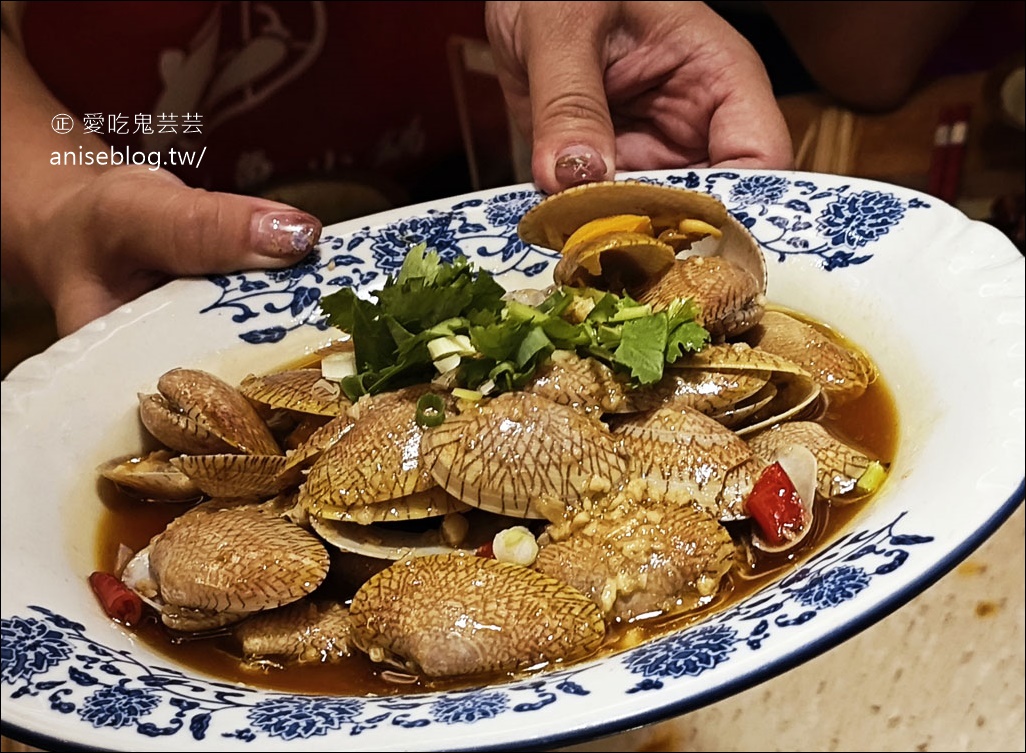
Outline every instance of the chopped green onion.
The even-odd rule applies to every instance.
[[[321,363],[322,376],[326,379],[333,381],[340,381],[346,377],[352,376],[358,373],[355,356],[355,352],[351,351],[342,352],[329,354],[323,357]]]
[[[887,470],[879,461],[872,461],[856,482],[856,486],[860,491],[868,493],[876,491],[883,482],[887,475]]]
[[[456,387],[452,391],[453,396],[459,399],[476,402],[482,399],[484,395],[479,391]]]
[[[442,336],[432,340],[427,343],[427,348],[432,360],[436,362],[454,354],[459,356],[474,355],[476,352],[469,337],[465,335]]]
[[[419,426],[426,427],[434,427],[439,425],[445,421],[444,401],[439,395],[432,393],[427,393],[418,400],[416,407],[416,421]]]
[[[436,369],[440,374],[446,374],[459,366],[461,361],[461,357],[458,353],[453,353],[433,362]]]

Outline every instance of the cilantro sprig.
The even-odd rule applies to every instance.
[[[436,377],[441,361],[434,360],[429,344],[447,338],[459,341],[461,354],[453,360],[454,386],[496,393],[521,388],[555,350],[572,350],[583,356],[592,356],[629,375],[632,382],[640,386],[660,381],[666,364],[671,364],[685,353],[701,350],[709,341],[709,333],[697,323],[695,306],[689,300],[677,300],[660,312],[629,297],[587,288],[558,287],[538,307],[504,299],[505,291],[488,271],[478,269],[462,257],[446,263],[422,244],[410,250],[396,277],[389,277],[373,301],[362,298],[346,288],[323,298],[320,303],[329,323],[352,335],[357,373],[342,380],[342,388],[351,399],[425,381]]]

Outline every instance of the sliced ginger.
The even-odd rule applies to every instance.
[[[562,252],[566,254],[573,246],[592,241],[614,232],[627,232],[644,234],[650,236],[654,235],[651,221],[648,216],[629,214],[620,214],[596,219],[588,222],[581,226],[568,237],[562,248]]]

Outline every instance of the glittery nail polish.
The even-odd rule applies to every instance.
[[[557,182],[564,187],[569,187],[583,183],[602,180],[606,178],[607,167],[605,162],[597,151],[584,145],[574,145],[566,148],[557,155],[554,171]]]
[[[257,251],[265,256],[276,257],[303,256],[313,248],[319,237],[322,227],[321,223],[311,215],[297,211],[272,211],[256,213],[253,218],[252,233],[253,243]]]

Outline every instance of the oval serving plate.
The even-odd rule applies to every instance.
[[[316,252],[293,269],[176,281],[120,308],[17,367],[2,384],[2,671],[3,733],[38,745],[116,750],[472,750],[541,747],[577,742],[692,710],[761,682],[849,638],[917,595],[981,544],[1022,503],[1024,490],[1024,259],[1001,233],[928,196],[894,186],[820,174],[705,170],[646,173],[629,176],[713,193],[751,230],[767,255],[770,300],[805,312],[841,331],[869,351],[890,386],[898,409],[901,435],[889,479],[875,500],[817,555],[758,593],[688,628],[618,654],[509,683],[461,691],[388,698],[305,696],[234,685],[176,667],[103,616],[85,581],[94,564],[101,505],[94,468],[102,461],[142,446],[135,393],[151,390],[160,374],[178,365],[207,369],[230,381],[295,359],[327,340],[317,301],[347,284],[368,294],[399,268],[404,250],[422,241],[448,259],[459,253],[493,272],[506,288],[546,286],[555,262],[551,253],[519,242],[515,223],[541,197],[530,185],[500,189],[396,210],[326,228]]]

